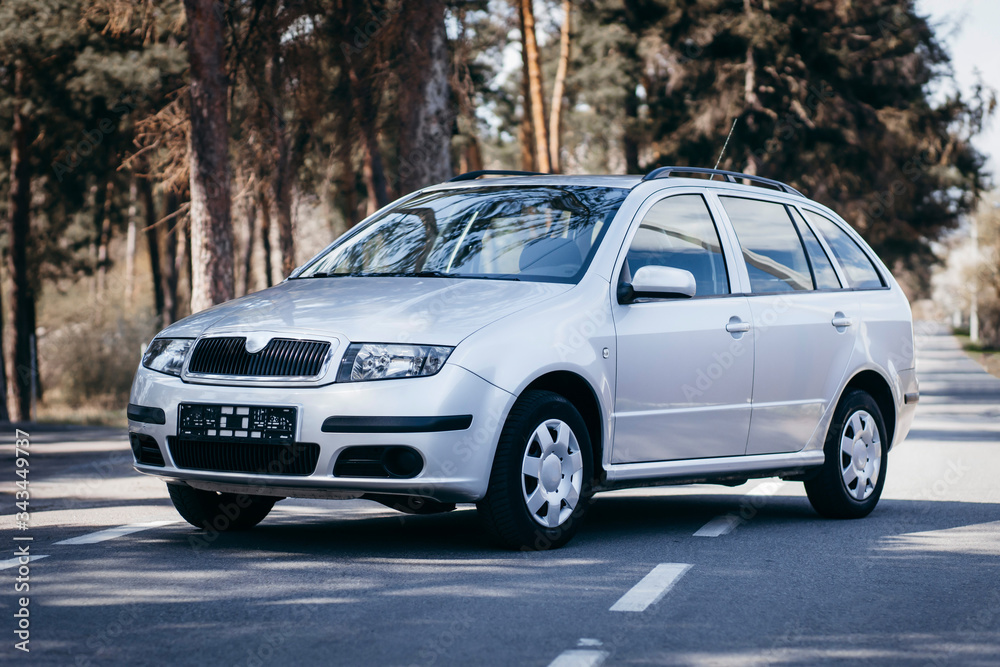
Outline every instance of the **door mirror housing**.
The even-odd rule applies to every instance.
[[[619,288],[619,303],[631,303],[640,298],[689,298],[696,295],[696,282],[692,273],[686,270],[662,266],[648,265],[640,268],[636,271],[631,283],[622,283]]]

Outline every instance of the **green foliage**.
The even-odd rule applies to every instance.
[[[645,168],[669,164],[714,166],[733,118],[740,119],[721,166],[783,180],[838,211],[861,231],[890,266],[909,269],[926,282],[931,258],[930,243],[972,209],[986,182],[983,157],[969,143],[995,106],[994,92],[982,89],[938,101],[931,96],[936,84],[949,76],[949,59],[927,22],[909,0],[831,1],[823,0],[593,0],[583,4],[584,24],[590,26],[588,62],[621,62],[612,67],[624,74],[626,90],[641,89],[643,109],[635,120],[619,115],[644,145]],[[614,93],[601,74],[597,90]]]

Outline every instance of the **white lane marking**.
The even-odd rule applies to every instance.
[[[729,533],[745,521],[741,516],[735,513],[715,517],[693,534],[697,537],[718,537]],[[785,483],[781,480],[775,480],[762,483],[745,493],[741,498],[741,508],[752,508],[755,515],[757,509],[763,505],[765,501],[749,500],[753,498],[766,498],[776,495]]]
[[[134,533],[175,523],[178,522],[173,520],[165,520],[163,521],[155,521],[126,525],[108,529],[64,540],[54,543],[56,545],[84,545],[97,543]]]
[[[718,537],[729,533],[742,522],[741,518],[735,514],[716,516],[694,533],[695,537]]]
[[[0,562],[0,569],[8,569],[22,564],[19,558],[12,558]],[[48,557],[48,555],[29,555],[28,558],[29,563]]]
[[[591,638],[580,638],[577,645],[579,647],[591,647],[602,646],[603,644],[602,640]]]
[[[627,592],[611,607],[609,611],[640,612],[661,599],[672,587],[676,582],[691,566],[690,564],[676,563],[663,563],[658,565],[632,588]]]
[[[567,650],[555,658],[549,665],[549,667],[597,667],[605,661],[609,654],[605,651],[585,650]]]

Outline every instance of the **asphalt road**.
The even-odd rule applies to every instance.
[[[134,473],[124,433],[115,430],[31,428],[29,531],[13,530],[15,475],[12,428],[0,440],[4,525],[2,650],[3,662],[70,665],[559,665],[775,665],[852,664],[865,660],[908,665],[997,665],[1000,653],[1000,383],[963,355],[951,337],[932,332],[918,339],[922,401],[909,439],[890,455],[884,498],[870,518],[854,521],[825,521],[811,510],[800,484],[761,479],[736,488],[705,486],[619,492],[598,497],[585,528],[566,549],[541,554],[494,551],[481,538],[473,506],[439,516],[406,517],[366,501],[282,501],[259,528],[244,534],[209,535],[179,521],[160,482]],[[19,567],[5,561],[25,542],[31,546],[30,593],[13,593]],[[30,596],[30,654],[15,649],[19,596]]]

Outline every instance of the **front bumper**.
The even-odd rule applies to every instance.
[[[462,368],[448,364],[437,374],[430,377],[292,388],[240,387],[190,383],[140,366],[133,384],[130,404],[164,410],[164,424],[129,420],[129,431],[154,437],[164,459],[165,467],[135,464],[136,471],[202,489],[292,497],[332,498],[355,497],[365,493],[414,495],[444,502],[473,502],[485,496],[499,431],[516,397]],[[167,445],[167,438],[177,435],[178,405],[182,403],[200,403],[298,407],[296,442],[318,444],[321,450],[315,471],[307,476],[294,476],[205,471],[177,467]],[[402,445],[416,449],[425,461],[419,475],[410,479],[342,477],[334,476],[334,465],[343,448],[359,445],[389,446]],[[465,429],[407,433],[399,431],[398,424],[416,421],[397,419],[446,417],[455,415],[472,415],[472,424]],[[347,429],[355,432],[323,432],[323,423],[330,417],[343,417],[342,424],[373,416],[372,429]],[[394,425],[380,433],[378,423]]]

